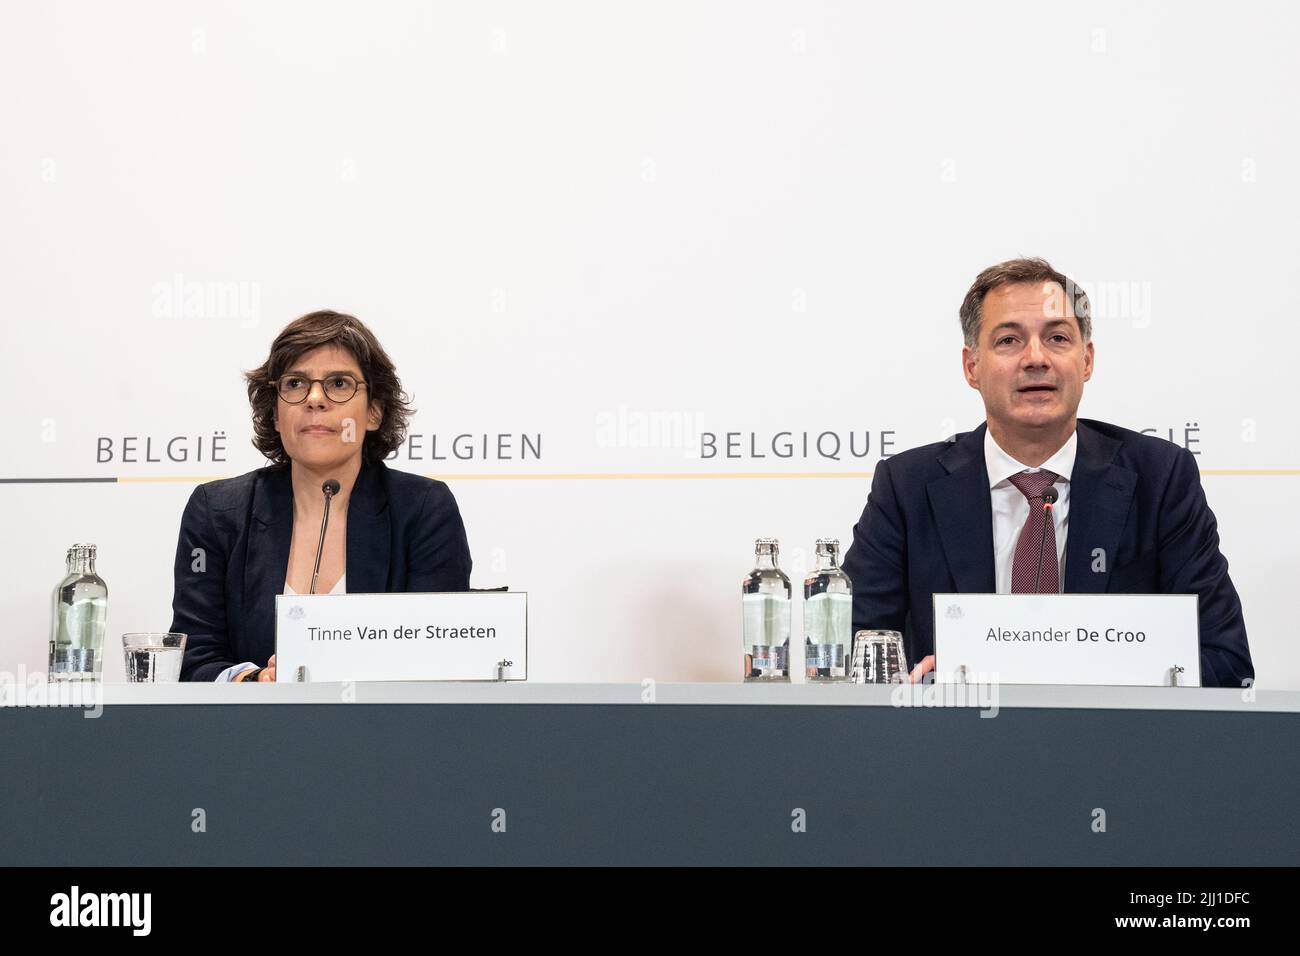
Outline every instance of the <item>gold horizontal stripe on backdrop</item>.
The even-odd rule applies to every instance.
[[[727,479],[768,479],[791,478],[795,479],[872,478],[873,472],[642,472],[614,473],[592,472],[588,473],[446,474],[432,474],[427,477],[450,481],[483,480],[656,480]],[[119,483],[197,483],[231,477],[226,475],[213,476],[129,476],[116,478]],[[1300,476],[1300,469],[1203,469],[1200,473],[1204,476]]]

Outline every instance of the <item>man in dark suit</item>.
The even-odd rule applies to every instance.
[[[1016,259],[988,268],[976,279],[961,307],[963,373],[984,400],[987,421],[975,430],[880,461],[844,567],[853,584],[853,627],[902,630],[913,682],[934,668],[933,593],[1196,593],[1199,597],[1202,686],[1242,686],[1255,678],[1240,603],[1220,550],[1215,517],[1207,505],[1195,459],[1186,448],[1106,423],[1076,418],[1084,384],[1091,377],[1094,357],[1088,299],[1082,289],[1041,259]],[[1059,498],[1052,510],[1042,507],[1049,487]]]

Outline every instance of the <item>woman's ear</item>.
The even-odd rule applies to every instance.
[[[377,430],[383,424],[383,405],[377,402],[373,402],[369,404],[368,415],[368,430]]]

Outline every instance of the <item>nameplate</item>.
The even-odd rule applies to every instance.
[[[1198,595],[1072,594],[1043,595],[995,594],[935,594],[934,603],[936,682],[1087,685],[1156,686],[1201,686]]]
[[[276,673],[278,682],[527,680],[526,592],[368,593],[329,595],[276,595]]]

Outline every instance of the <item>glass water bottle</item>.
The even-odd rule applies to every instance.
[[[96,544],[77,544],[67,550],[67,574],[54,592],[52,630],[50,643],[48,681],[99,680],[102,672],[108,591],[105,583],[95,572]]]
[[[742,587],[743,613],[743,672],[745,681],[790,681],[789,654],[792,588],[788,578],[777,565],[779,546],[776,538],[758,538],[755,543],[755,567],[744,579]]]
[[[839,566],[839,540],[822,538],[816,541],[816,564],[804,582],[805,679],[809,682],[848,682],[852,661],[852,589],[850,580]]]

